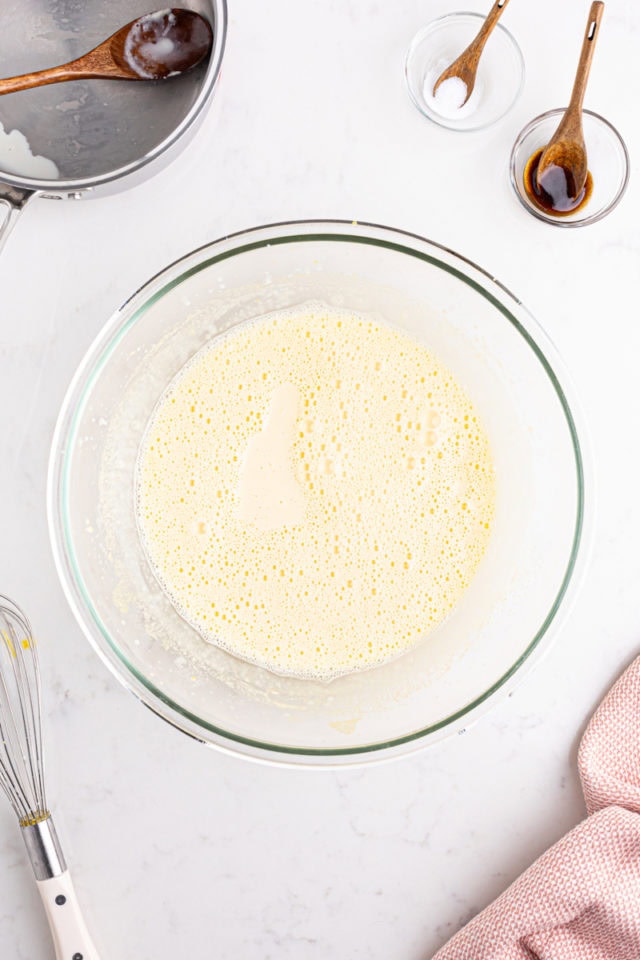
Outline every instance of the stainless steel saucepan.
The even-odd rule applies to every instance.
[[[158,171],[175,156],[198,125],[220,73],[227,28],[226,0],[192,0],[185,4],[209,19],[214,31],[214,44],[208,61],[183,75],[170,80],[145,83],[103,80],[81,80],[10,94],[0,98],[0,121],[6,133],[16,130],[26,138],[32,154],[54,162],[43,167],[50,175],[40,180],[42,170],[32,171],[0,132],[0,248],[25,204],[36,196],[58,199],[103,195],[128,187]],[[32,71],[76,58],[129,21],[157,8],[156,0],[50,0],[3,0],[0,16],[0,74],[8,76]]]

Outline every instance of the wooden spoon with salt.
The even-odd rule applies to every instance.
[[[475,38],[452,64],[444,70],[435,83],[433,89],[433,96],[444,81],[456,78],[462,81],[466,87],[466,96],[459,106],[463,106],[468,100],[474,88],[480,57],[488,39],[507,5],[510,0],[496,0]]]

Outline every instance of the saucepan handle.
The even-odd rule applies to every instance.
[[[35,195],[36,191],[24,188],[14,186],[0,182],[0,250],[1,250],[20,213],[28,201]]]

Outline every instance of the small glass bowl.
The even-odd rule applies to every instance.
[[[517,197],[528,212],[539,219],[555,226],[569,228],[589,225],[600,220],[616,207],[625,191],[629,177],[629,158],[626,146],[617,130],[604,118],[588,110],[583,110],[583,128],[589,167],[593,180],[593,192],[585,206],[566,216],[554,216],[535,204],[527,194],[524,183],[524,171],[528,160],[537,151],[548,143],[556,129],[564,112],[564,108],[549,111],[535,118],[521,131],[512,149],[510,163],[510,179]]]
[[[434,84],[444,69],[456,59],[476,36],[485,17],[480,14],[464,12],[447,15],[433,21],[416,34],[408,50],[405,65],[405,76],[410,98],[420,112],[435,123],[452,130],[471,131],[486,128],[500,119],[509,111],[522,91],[525,73],[523,55],[513,36],[500,24],[495,28],[480,58],[475,87],[467,103],[453,113],[440,111],[432,92]]]

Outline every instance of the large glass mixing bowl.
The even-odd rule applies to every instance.
[[[266,226],[228,237],[197,250],[153,278],[113,316],[87,354],[69,390],[55,433],[50,469],[49,516],[55,559],[67,597],[84,632],[116,676],[156,713],[197,739],[252,757],[292,763],[333,764],[405,753],[446,733],[463,729],[546,647],[575,586],[584,525],[583,456],[575,418],[575,406],[551,344],[521,303],[494,279],[461,256],[421,238],[384,227],[352,223],[317,221]],[[140,542],[135,518],[134,477],[138,449],[150,415],[170,380],[197,350],[235,325],[268,312],[317,300],[393,323],[426,344],[466,388],[488,431],[497,478],[496,518],[491,541],[476,576],[447,620],[411,651],[385,665],[325,682],[280,676],[237,658],[204,640],[182,619],[159,587]]]

